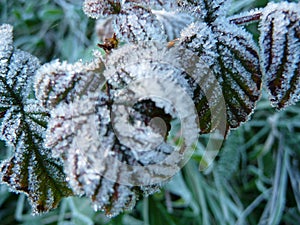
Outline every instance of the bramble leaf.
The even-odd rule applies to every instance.
[[[278,109],[281,109],[293,104],[300,100],[300,9],[299,4],[283,2],[277,4],[273,3],[269,3],[263,11],[263,13],[260,24],[260,41],[262,68],[264,72],[267,87],[269,91],[271,104]]]
[[[118,214],[127,209],[131,209],[134,205],[139,195],[143,192],[141,187],[130,185],[125,185],[110,178],[115,176],[118,177],[121,173],[120,169],[114,161],[109,160],[115,158],[124,161],[129,160],[134,161],[134,157],[126,147],[117,143],[113,131],[108,125],[110,121],[108,107],[104,105],[106,97],[102,94],[103,100],[101,104],[101,98],[99,94],[90,94],[74,101],[68,104],[63,103],[58,106],[52,111],[49,126],[47,133],[47,145],[53,149],[53,154],[64,157],[64,169],[66,174],[68,174],[68,181],[75,194],[84,195],[90,198],[93,202],[95,209],[105,210],[106,214],[112,216]]]
[[[159,10],[157,11],[153,11],[157,18],[161,23],[163,26],[163,30],[166,32],[164,32],[167,36],[168,41],[171,41],[179,37],[180,37],[180,32],[187,26],[193,22],[194,18],[186,13],[170,12],[163,10]]]
[[[228,2],[228,0],[178,0],[178,3],[184,11],[188,11],[193,14],[193,16],[197,17],[201,19],[205,22],[209,24],[213,23],[218,17],[222,17],[226,15],[226,11],[225,8]]]
[[[47,125],[48,115],[47,110],[41,107],[35,100],[30,97],[33,74],[39,67],[39,61],[28,53],[13,48],[12,26],[3,24],[0,28],[0,89],[1,95],[0,102],[4,117],[0,129],[0,137],[15,148],[14,153],[11,159],[2,162],[0,175],[1,181],[7,183],[11,189],[17,192],[23,192],[29,197],[34,213],[38,213],[47,211],[57,206],[62,197],[70,195],[72,193],[65,182],[65,178],[60,161],[52,158],[50,150],[43,147],[44,133]]]
[[[138,5],[134,5],[128,4],[123,7],[120,13],[115,20],[116,32],[117,36],[126,41],[133,42],[154,40],[155,41],[162,41],[166,39],[163,30],[162,24],[158,20],[151,10]]]
[[[247,121],[254,108],[256,103],[260,96],[261,90],[261,75],[259,61],[258,50],[250,34],[240,27],[229,23],[225,18],[214,22],[212,26],[200,22],[193,24],[183,32],[181,42],[187,48],[195,52],[200,58],[210,68],[222,90],[221,96],[217,91],[215,100],[211,100],[210,105],[217,109],[221,99],[224,98],[226,106],[228,127],[232,128],[236,128],[243,122]],[[200,94],[197,105],[200,121],[201,131],[205,133],[210,132],[212,128],[210,122],[210,117],[218,111],[211,112],[205,101],[204,97]],[[212,83],[202,71],[200,65],[198,75],[196,74],[202,87],[209,90],[208,86],[214,86]]]
[[[77,62],[73,64],[69,64],[66,62],[60,62],[57,60],[45,64],[38,69],[35,76],[34,86],[37,99],[46,107],[53,108],[61,102],[70,102],[75,96],[79,96],[84,94],[89,91],[96,91],[101,86],[100,84],[104,82],[104,78],[102,75],[104,68],[104,64],[99,56],[95,61],[85,64],[81,62]]]
[[[127,45],[113,51],[107,57],[106,69],[103,74],[107,80],[106,93],[89,91],[84,95],[78,95],[75,91],[74,98],[56,105],[51,111],[51,116],[46,134],[47,140],[46,145],[51,148],[54,155],[64,159],[64,169],[71,187],[76,194],[83,194],[92,199],[95,209],[103,209],[108,215],[115,215],[134,206],[136,199],[143,194],[148,194],[156,190],[160,184],[180,170],[182,164],[198,139],[197,114],[193,109],[192,88],[183,75],[183,71],[174,65],[163,63],[159,59],[165,59],[173,62],[166,46],[157,43],[158,47],[154,45]],[[177,126],[170,124],[176,122],[176,118],[180,118],[182,124]],[[54,85],[61,86],[59,82],[53,82]]]

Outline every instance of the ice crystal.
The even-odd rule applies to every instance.
[[[238,25],[247,25],[254,22],[258,22],[261,18],[262,14],[262,10],[260,9],[255,9],[247,12],[243,12],[239,14],[231,16],[230,15],[230,19],[229,17],[230,22]]]
[[[116,18],[115,23],[116,29],[116,33],[120,38],[130,42],[143,41],[155,40],[156,41],[162,41],[166,39],[163,30],[162,24],[158,21],[157,17],[153,14],[151,10],[145,8],[137,5],[126,5],[119,14]]]
[[[262,53],[262,68],[264,72],[266,80],[266,85],[270,93],[270,99],[273,106],[280,109],[299,101],[300,97],[300,28],[300,13],[299,6],[295,3],[288,3],[285,2],[276,4],[274,3],[269,3],[263,11],[263,15],[260,24],[260,30],[261,34],[260,39],[260,45]]]
[[[83,5],[83,9],[86,14],[90,17],[94,18],[98,18],[103,15],[118,14],[121,8],[121,4],[120,0],[85,0]]]
[[[1,112],[4,112],[4,117],[0,129],[0,138],[4,140],[14,147],[14,154],[11,159],[3,162],[1,166],[0,179],[9,185],[12,191],[23,192],[27,194],[32,205],[34,213],[44,212],[56,207],[62,197],[70,195],[71,193],[66,184],[60,161],[52,158],[50,150],[43,148],[43,141],[45,129],[47,125],[48,114],[47,110],[40,106],[35,99],[30,99],[31,88],[33,75],[40,65],[38,59],[27,53],[13,48],[12,31],[11,25],[2,25],[0,28],[0,72]]]

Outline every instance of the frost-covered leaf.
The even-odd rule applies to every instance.
[[[157,17],[158,20],[162,23],[164,31],[167,36],[168,41],[171,41],[181,36],[180,35],[181,30],[193,22],[194,18],[191,16],[185,13],[171,12],[163,10],[158,10],[160,11],[153,11],[153,12]]]
[[[39,62],[36,57],[31,56],[29,53],[18,50],[14,50],[13,46],[12,27],[9,25],[2,25],[0,28],[0,93],[1,97],[0,102],[0,112],[3,112],[8,109],[12,106],[17,106],[28,97],[32,76],[35,71],[39,66]]]
[[[119,0],[85,0],[83,4],[83,10],[85,13],[87,15],[92,18],[99,18],[100,16],[113,14],[117,14],[120,12],[121,8],[121,1]]]
[[[178,0],[178,3],[181,7],[183,11],[187,11],[193,14],[193,16],[200,18],[205,22],[209,24],[213,22],[219,17],[225,16],[227,11],[226,8],[228,4],[228,0]]]
[[[43,135],[47,121],[45,120],[47,113],[44,109],[38,106],[37,103],[31,102],[24,106],[24,112],[16,112],[11,109],[6,115],[1,128],[2,134],[5,138],[14,141],[15,151],[12,158],[2,163],[0,176],[1,180],[9,185],[11,189],[17,192],[24,192],[29,198],[32,207],[33,213],[38,213],[45,212],[56,207],[62,198],[72,194],[66,183],[64,174],[62,168],[62,163],[58,160],[51,157],[51,151],[43,146]]]
[[[54,107],[62,101],[69,102],[76,96],[84,94],[89,91],[95,91],[99,89],[100,85],[104,80],[102,76],[102,73],[104,69],[104,65],[101,59],[99,58],[92,62],[84,65],[81,61],[74,64],[69,64],[66,62],[60,62],[57,60],[43,65],[37,72],[35,76],[35,92],[37,97],[45,107]]]
[[[241,122],[247,121],[255,106],[256,102],[259,98],[261,90],[261,74],[259,64],[258,50],[251,36],[243,29],[222,19],[215,22],[213,28],[204,23],[197,23],[193,24],[182,33],[182,44],[187,48],[197,53],[201,60],[208,65],[215,76],[217,82],[222,88],[221,96],[216,90],[214,101],[212,97],[210,104],[217,106],[223,97],[226,103],[227,119],[229,127],[234,128],[238,127]],[[202,130],[206,132],[210,132],[210,118],[215,112],[211,112],[205,103],[205,99],[200,94],[197,105],[200,121],[203,125]],[[206,74],[202,72],[202,65],[197,65],[199,68],[198,78],[202,86],[207,90],[206,85],[210,86],[214,85],[210,79],[208,80]]]
[[[126,41],[133,42],[154,40],[155,41],[163,41],[167,38],[164,34],[162,24],[158,21],[157,17],[153,14],[151,10],[137,5],[127,5],[122,8],[120,13],[115,20],[116,32],[117,36]]]
[[[163,28],[161,31],[165,33],[168,41],[172,41],[176,38],[180,37],[180,33],[182,29],[183,29],[188,25],[193,22],[194,18],[186,13],[175,12],[171,12],[163,10],[152,10],[152,13],[156,16],[157,20],[161,23]],[[98,19],[95,27],[99,40],[105,41],[105,39],[110,38],[113,36],[114,30],[114,22],[115,18],[111,16],[110,17],[102,18]]]
[[[4,140],[15,148],[14,154],[12,158],[2,163],[0,175],[1,181],[7,183],[12,190],[19,192],[25,192],[28,196],[31,202],[34,213],[43,212],[56,207],[62,197],[70,195],[72,191],[66,186],[65,177],[62,171],[61,163],[57,160],[52,158],[49,150],[43,147],[43,143],[45,128],[47,126],[48,114],[47,110],[38,105],[36,100],[30,99],[30,95],[32,84],[33,73],[39,68],[39,61],[28,53],[13,48],[12,33],[12,27],[8,25],[2,25],[0,28],[0,70],[1,74],[0,78],[1,104],[1,110],[5,110],[3,120],[0,129],[0,138]]]
[[[115,136],[113,131],[109,125],[110,121],[110,113],[108,107],[108,98],[103,94],[93,94],[76,100],[69,104],[64,103],[59,105],[52,113],[47,134],[47,145],[53,149],[53,153],[64,158],[64,165],[65,173],[68,174],[68,181],[73,190],[77,194],[83,194],[92,199],[95,210],[104,210],[107,215],[114,216],[127,209],[131,209],[140,195],[146,190],[146,187],[141,187],[128,184],[126,185],[121,182],[122,173],[126,174],[126,172],[120,168],[117,162],[122,162],[132,164],[138,164],[131,151],[127,148],[119,143]],[[154,185],[147,187],[149,192],[157,190]]]
[[[137,45],[127,45],[108,54],[104,75],[108,81],[105,94],[101,92],[91,93],[57,105],[51,112],[51,117],[46,136],[47,144],[56,156],[64,159],[65,170],[71,187],[76,194],[83,194],[92,199],[95,209],[105,210],[108,215],[115,215],[134,206],[136,199],[142,194],[148,194],[157,190],[161,183],[165,181],[178,172],[186,160],[198,138],[197,113],[193,110],[192,89],[184,76],[184,72],[170,64],[161,63],[159,59],[174,61],[165,54],[161,55],[163,49],[152,46],[144,47]],[[171,121],[177,117],[181,119],[181,129],[171,124]],[[179,142],[177,147],[175,141]]]
[[[279,109],[281,109],[289,105],[294,104],[300,99],[300,20],[300,9],[299,4],[283,2],[277,4],[273,3],[269,3],[263,11],[263,15],[260,24],[260,30],[261,34],[260,39],[260,45],[262,54],[261,58],[262,62],[262,69],[264,72],[266,81],[266,85],[270,93],[270,99],[273,106]]]

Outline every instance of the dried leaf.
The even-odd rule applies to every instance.
[[[262,70],[264,71],[266,81],[266,85],[270,94],[270,100],[273,106],[279,109],[285,108],[285,107],[296,103],[300,98],[300,27],[300,15],[299,4],[283,2],[277,4],[273,3],[269,3],[263,11],[263,15],[260,24],[260,33],[261,31],[260,41],[262,66]]]

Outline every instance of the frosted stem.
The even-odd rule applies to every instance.
[[[260,20],[262,15],[262,13],[263,12],[259,11],[255,13],[254,14],[250,12],[249,11],[249,15],[245,14],[238,17],[231,17],[230,22],[235,24],[238,25],[245,25],[247,24],[256,22]]]

